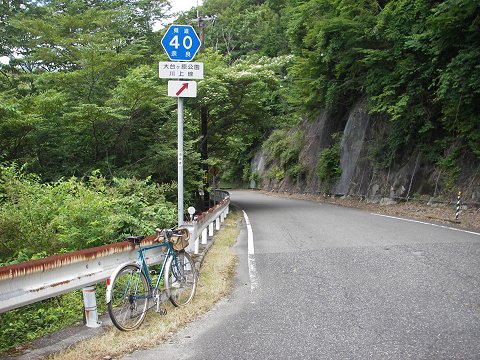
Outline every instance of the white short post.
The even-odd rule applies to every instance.
[[[220,217],[218,217],[215,221],[216,225],[215,229],[218,231],[219,229],[220,231]]]
[[[199,237],[196,237],[195,240],[194,250],[194,254],[199,254]]]
[[[190,234],[188,245],[184,250],[190,253],[195,252],[196,247],[197,231],[196,223],[194,222],[191,224],[185,224],[181,227],[186,228],[187,228]]]
[[[98,321],[98,316],[96,303],[95,290],[95,286],[89,286],[82,289],[84,303],[84,307],[85,323],[87,327],[95,328],[101,326],[101,322]]]
[[[214,234],[214,223],[213,221],[209,224],[208,229],[209,229],[208,234],[209,236],[213,236]]]
[[[208,230],[206,227],[204,230],[203,228],[202,235],[202,244],[205,245],[207,244],[208,236]]]

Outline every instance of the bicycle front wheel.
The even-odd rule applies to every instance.
[[[177,307],[183,306],[191,302],[196,292],[197,280],[198,277],[196,268],[192,258],[186,251],[181,251],[170,257],[167,264],[165,276],[165,286],[167,294],[172,304]]]
[[[145,317],[148,305],[149,293],[149,286],[145,275],[137,265],[131,264],[122,268],[115,277],[112,282],[111,295],[111,299],[108,305],[108,311],[113,324],[119,329],[123,331],[129,331],[138,328],[143,321]]]

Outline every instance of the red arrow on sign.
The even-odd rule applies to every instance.
[[[180,95],[184,90],[188,89],[188,83],[184,83],[183,85],[176,93],[177,96],[181,96]]]
[[[196,97],[197,87],[197,83],[194,81],[179,80],[181,81],[168,81],[168,96],[173,97],[179,98],[184,97]]]

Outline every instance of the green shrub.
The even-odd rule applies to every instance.
[[[460,166],[457,160],[459,149],[452,149],[446,153],[444,157],[439,158],[437,161],[437,165],[442,173],[444,174],[443,179],[443,185],[446,191],[451,191],[455,189],[457,184],[458,179],[460,172]]]
[[[77,290],[69,293],[23,307],[19,309],[13,310],[0,314],[0,351],[4,351],[13,347],[46,335],[70,325],[83,321],[83,299],[81,290]],[[106,289],[105,284],[101,283],[96,286],[97,302],[97,309],[99,313],[106,313],[106,303],[97,300],[100,298],[99,294],[104,294]]]
[[[291,166],[287,171],[287,175],[293,178],[298,180],[305,179],[308,173],[308,169],[305,164],[304,164],[300,162]]]
[[[250,181],[254,181],[256,186],[259,186],[261,178],[260,177],[260,173],[259,175],[258,171],[254,171],[254,173],[253,171],[250,177]]]
[[[322,150],[317,161],[317,165],[316,168],[318,177],[321,181],[323,185],[329,185],[336,181],[340,177],[341,173],[340,160],[340,141],[341,137],[339,133],[332,135],[334,142],[331,146]]]
[[[28,260],[39,254],[46,256],[116,242],[128,235],[137,234],[151,234],[155,227],[172,226],[176,220],[176,205],[165,200],[165,192],[169,190],[167,186],[159,186],[146,179],[115,179],[108,181],[96,171],[86,179],[81,180],[74,178],[58,181],[52,184],[41,183],[38,178],[25,173],[14,165],[0,167],[0,256],[0,263],[5,264]]]
[[[152,234],[155,227],[167,227],[175,224],[177,215],[175,205],[165,200],[165,193],[171,190],[171,186],[167,185],[160,186],[147,179],[114,179],[108,182],[98,171],[83,180],[72,178],[49,184],[41,182],[37,176],[29,174],[15,164],[8,166],[0,166],[0,265],[12,264],[119,241],[129,234]],[[0,315],[0,351],[4,351],[12,347],[50,333],[81,320],[83,315],[83,302],[80,290],[1,314]],[[96,289],[98,294],[106,292],[103,284],[99,284]],[[103,305],[99,302],[100,310]]]
[[[262,147],[266,154],[267,161],[270,163],[275,162],[279,164],[282,168],[286,170],[291,166],[297,163],[300,152],[303,146],[303,132],[299,130],[293,131],[279,130],[275,130],[271,135],[264,143]]]
[[[66,326],[82,320],[83,314],[83,303],[81,289],[64,295],[46,300],[4,313],[0,315],[0,328],[2,329],[0,339],[0,351],[4,351],[9,348],[15,345],[24,343],[53,332]]]
[[[275,180],[278,182],[282,181],[285,177],[285,171],[281,168],[278,166],[274,166],[268,171],[266,175],[267,179],[271,180]]]

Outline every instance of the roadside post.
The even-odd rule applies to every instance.
[[[456,211],[455,218],[456,222],[460,222],[459,218],[461,207],[461,199],[462,193],[460,190],[458,193],[456,205]]]
[[[184,162],[183,145],[183,97],[197,97],[197,83],[191,79],[203,79],[203,63],[191,62],[200,48],[201,44],[200,40],[193,27],[189,25],[171,25],[166,32],[161,41],[161,43],[171,62],[159,62],[159,78],[168,79],[176,79],[176,81],[168,81],[168,96],[178,98],[178,141],[177,148],[178,176],[178,227],[184,224],[184,187],[183,166]]]
[[[87,327],[95,328],[100,326],[103,324],[98,319],[98,315],[96,301],[95,290],[95,286],[89,286],[82,289],[83,298],[84,304],[84,322]]]

